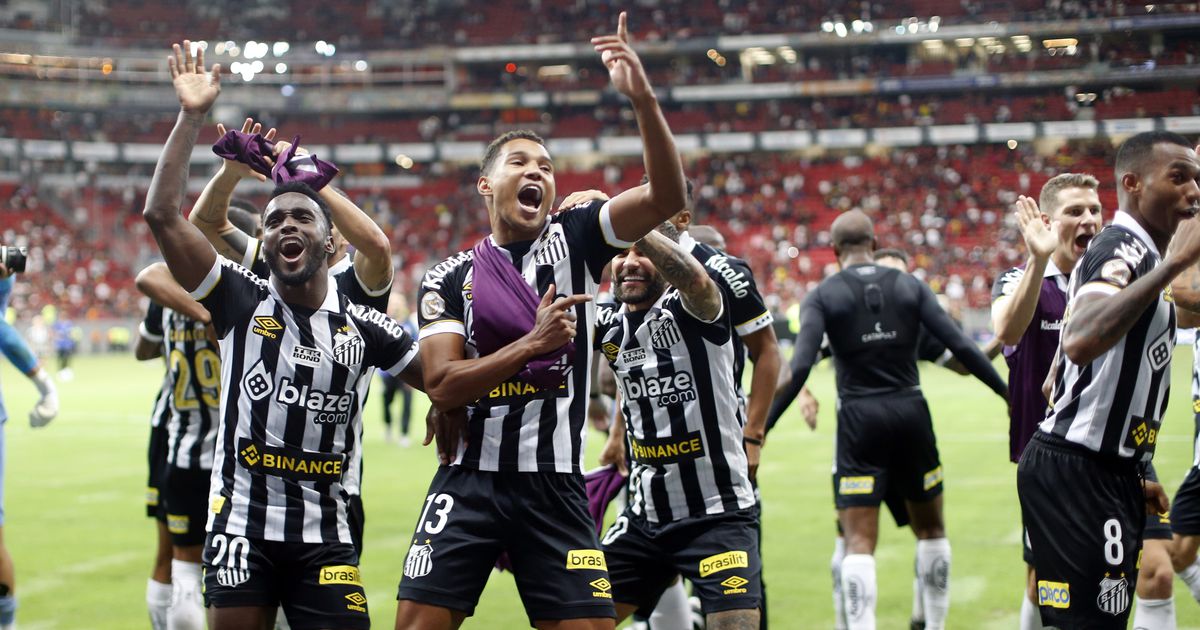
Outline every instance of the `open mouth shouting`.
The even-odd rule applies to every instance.
[[[518,192],[517,199],[518,204],[526,213],[536,214],[540,211],[543,199],[545,194],[542,188],[535,184],[525,184]]]
[[[288,265],[300,265],[305,252],[305,245],[303,240],[296,236],[285,236],[280,239],[278,250],[281,260]]]

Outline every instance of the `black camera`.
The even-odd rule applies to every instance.
[[[27,253],[27,247],[4,246],[0,246],[0,262],[12,273],[22,273],[26,271]]]

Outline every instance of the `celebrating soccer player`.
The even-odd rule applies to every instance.
[[[151,184],[144,215],[175,278],[212,314],[212,324],[222,343],[221,421],[212,473],[208,535],[204,551],[205,590],[214,629],[260,627],[274,622],[276,608],[281,605],[292,628],[368,628],[367,602],[358,573],[358,555],[352,543],[343,478],[359,447],[360,385],[373,365],[404,376],[415,384],[423,384],[416,345],[397,323],[371,308],[354,305],[329,280],[326,261],[333,248],[330,213],[323,200],[307,185],[296,183],[277,186],[264,213],[263,258],[272,271],[269,283],[219,256],[201,232],[180,215],[191,152],[205,117],[220,92],[219,65],[206,72],[201,49],[194,60],[187,40],[167,60],[182,110],[163,150]]]
[[[734,321],[724,293],[696,259],[664,234],[675,236],[677,232],[669,223],[614,258],[612,269],[615,295],[622,307],[604,306],[614,312],[612,317],[600,317],[596,342],[616,373],[626,431],[614,430],[609,440],[629,440],[632,498],[605,535],[603,544],[619,620],[639,609],[651,609],[680,573],[691,581],[699,595],[709,628],[758,628],[761,566],[756,523],[758,515],[742,433],[746,420],[734,380],[736,356]]]
[[[1169,132],[1148,132],[1133,136],[1118,149],[1115,169],[1120,207],[1112,223],[1093,239],[1072,272],[1053,383],[1052,407],[1021,455],[1016,482],[1035,572],[1042,624],[1058,627],[1124,628],[1128,619],[1132,586],[1137,583],[1146,513],[1165,513],[1169,504],[1160,484],[1146,478],[1144,465],[1152,458],[1169,390],[1169,371],[1175,336],[1175,312],[1166,290],[1170,282],[1200,258],[1200,222],[1191,220],[1200,205],[1200,159],[1185,138]],[[1172,249],[1162,255],[1173,236]]]
[[[617,91],[629,98],[641,132],[648,183],[626,191],[607,202],[596,202],[551,216],[556,193],[554,164],[540,137],[530,132],[509,132],[492,141],[483,158],[477,188],[488,211],[492,234],[475,246],[432,267],[423,280],[418,306],[429,398],[443,411],[467,405],[469,418],[465,444],[456,441],[453,457],[435,473],[413,536],[398,594],[396,628],[450,628],[472,613],[497,556],[507,551],[528,616],[535,625],[568,628],[612,628],[614,612],[604,559],[587,506],[581,471],[595,305],[589,302],[610,259],[685,206],[685,188],[679,156],[653,90],[627,36],[626,15],[621,12],[617,33],[592,39]]]
[[[851,630],[875,628],[875,557],[880,502],[897,495],[905,500],[917,542],[917,574],[924,587],[922,594],[927,629],[942,629],[949,606],[950,545],[945,533],[942,511],[943,474],[927,405],[920,390],[916,348],[922,325],[940,341],[978,378],[1003,397],[1007,386],[982,352],[951,321],[926,285],[910,275],[873,262],[875,239],[871,220],[857,210],[844,213],[834,221],[830,232],[842,271],[824,280],[804,301],[801,327],[794,356],[792,381],[773,403],[768,423],[773,424],[804,385],[827,333],[835,363],[839,401],[835,472],[836,503],[845,537],[846,553],[840,568],[847,625]]]

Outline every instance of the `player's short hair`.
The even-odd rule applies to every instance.
[[[253,214],[261,215],[263,210],[249,200],[241,197],[234,197],[229,203],[229,209],[237,208]]]
[[[909,254],[903,250],[896,248],[883,248],[881,249],[877,249],[873,254],[873,260],[877,261],[886,258],[895,258],[901,260],[907,266],[910,262]]]
[[[680,232],[673,224],[668,221],[664,221],[655,228],[655,230],[669,239],[676,243],[679,243],[680,237]]]
[[[545,140],[532,130],[511,130],[500,135],[490,142],[486,149],[480,165],[481,169],[481,174],[486,175],[489,173],[500,153],[501,148],[507,143],[513,140],[520,139],[530,140],[539,144],[545,147]]]
[[[284,194],[291,193],[297,193],[305,195],[314,201],[318,206],[325,221],[327,232],[331,232],[333,227],[330,209],[316,191],[309,185],[299,181],[293,181],[277,185],[272,192],[269,198],[268,203],[275,198]]]
[[[256,213],[248,211],[241,207],[236,207],[231,204],[227,212],[227,216],[230,223],[239,230],[244,233],[251,236],[258,236],[261,226],[261,216]]]
[[[1048,180],[1041,190],[1039,197],[1039,207],[1042,212],[1052,216],[1060,209],[1058,196],[1061,191],[1073,188],[1084,188],[1096,191],[1099,187],[1099,182],[1096,177],[1086,173],[1064,173],[1055,176]]]
[[[1125,173],[1144,174],[1155,145],[1162,144],[1175,144],[1189,149],[1195,146],[1184,137],[1176,133],[1167,131],[1150,131],[1137,134],[1125,141],[1118,149],[1115,162],[1115,175],[1118,183]]]
[[[686,193],[686,204],[689,209],[692,207],[694,198],[694,183],[690,178],[684,177]],[[640,181],[640,185],[646,185],[649,181],[648,173],[643,175]]]
[[[864,246],[870,245],[874,239],[873,225],[869,217],[860,210],[850,210],[839,215],[832,223],[830,232],[833,244],[836,248]]]

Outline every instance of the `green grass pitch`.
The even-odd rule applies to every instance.
[[[130,355],[78,358],[73,381],[61,384],[62,415],[48,427],[34,432],[25,419],[34,398],[34,387],[5,361],[0,377],[11,418],[7,428],[6,522],[4,537],[16,560],[21,629],[148,628],[143,594],[152,559],[155,532],[143,509],[147,417],[162,368],[159,362],[136,363]],[[1001,401],[973,379],[926,365],[921,374],[935,421],[945,471],[948,531],[953,547],[951,628],[1015,628],[1023,577],[1019,543],[1019,512],[1015,492],[1015,466],[1007,461],[1007,423]],[[810,433],[793,410],[768,442],[759,474],[765,503],[763,553],[771,623],[777,628],[831,628],[829,563],[834,531],[829,479],[834,421],[833,374],[828,362],[815,371],[810,382],[822,402],[819,430]],[[400,447],[383,441],[380,402],[375,395],[366,414],[364,496],[367,515],[363,578],[375,628],[393,627],[395,588],[436,459],[430,449]],[[1173,494],[1192,460],[1192,413],[1190,409],[1190,348],[1180,346],[1173,367],[1173,395],[1156,456],[1158,475]],[[914,537],[884,519],[878,555],[880,628],[906,628],[910,609]],[[465,627],[520,628],[528,626],[510,574],[493,574],[476,614]],[[1177,579],[1176,600],[1180,628],[1200,628],[1200,607]],[[594,462],[601,440],[593,434],[589,442],[589,462]],[[414,443],[423,435],[423,427],[413,429]]]

